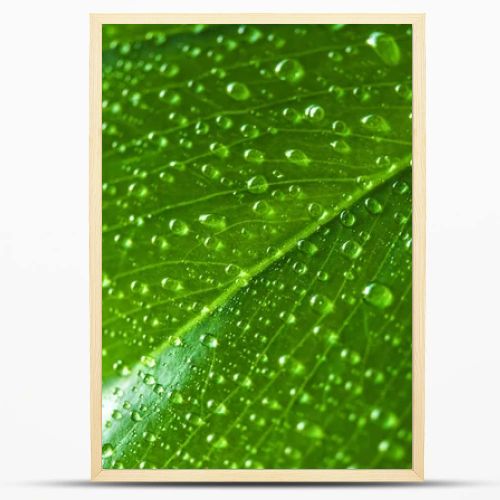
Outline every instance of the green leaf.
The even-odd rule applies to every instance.
[[[411,29],[407,26],[339,25],[177,26],[108,25],[103,35],[103,462],[104,468],[411,468]]]

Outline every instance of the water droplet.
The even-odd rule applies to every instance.
[[[407,192],[408,192],[409,188],[408,184],[406,182],[402,181],[396,181],[392,186],[395,192],[399,194],[403,194]]]
[[[216,337],[210,334],[202,334],[200,338],[202,344],[207,347],[212,348],[216,348],[218,345],[218,341]]]
[[[310,159],[308,157],[303,151],[296,149],[290,149],[285,152],[285,155],[288,160],[289,161],[294,164],[301,166],[306,166],[310,163]]]
[[[198,219],[200,223],[204,225],[213,229],[219,230],[223,230],[226,226],[226,217],[221,215],[213,214],[201,214]]]
[[[146,385],[153,385],[157,382],[156,381],[153,375],[149,374],[146,374],[143,380]]]
[[[229,148],[223,144],[222,144],[218,142],[214,142],[209,145],[209,148],[211,152],[220,158],[226,158],[229,156],[230,152]]]
[[[350,131],[347,125],[344,121],[339,120],[332,122],[332,128],[335,133],[339,135],[345,136],[349,135]]]
[[[295,262],[292,269],[300,275],[302,275],[306,273],[307,271],[307,265],[301,262]]]
[[[306,116],[309,121],[314,122],[320,122],[325,116],[325,112],[323,108],[321,106],[317,105],[311,105],[306,108],[305,113]]]
[[[261,164],[264,160],[264,154],[262,151],[255,149],[246,149],[244,153],[244,157],[246,161],[257,164]]]
[[[188,234],[189,232],[189,226],[183,221],[179,219],[172,219],[169,223],[169,227],[173,234],[177,235],[178,236],[184,236]]]
[[[329,277],[329,274],[326,272],[322,270],[319,270],[316,275],[318,280],[323,282],[328,281]]]
[[[362,252],[362,248],[360,244],[353,240],[347,240],[342,246],[342,251],[345,256],[353,260],[358,258]]]
[[[351,148],[347,142],[341,139],[337,140],[336,140],[329,144],[331,145],[331,146],[337,153],[342,154],[347,154],[351,152]]]
[[[218,178],[219,176],[220,178],[220,171],[216,168],[209,164],[205,164],[201,167],[201,171],[204,176],[208,178],[213,180]]]
[[[385,133],[391,130],[391,128],[388,122],[382,116],[370,114],[371,115],[367,115],[361,119],[362,126],[372,132],[376,132]]]
[[[227,85],[226,90],[228,95],[235,100],[240,101],[247,100],[251,94],[248,88],[244,83],[236,82],[232,82]]]
[[[315,439],[322,439],[325,435],[323,429],[319,425],[302,421],[297,424],[296,429],[302,434],[310,438]]]
[[[396,41],[393,36],[380,32],[374,32],[367,38],[367,44],[373,48],[376,53],[382,60],[386,64],[390,66],[395,66],[401,61],[401,51]]]
[[[113,446],[109,443],[105,443],[102,447],[102,457],[104,458],[108,458],[112,456],[114,452],[114,450]]]
[[[155,359],[149,356],[147,356],[143,355],[142,357],[141,355],[141,363],[145,366],[146,366],[150,368],[154,368],[156,364],[156,363]]]
[[[252,124],[245,124],[241,126],[240,130],[242,134],[245,138],[255,138],[259,136],[260,132],[257,126]]]
[[[117,410],[113,410],[112,414],[112,418],[116,420],[121,420],[122,418],[122,414],[121,412]]]
[[[301,121],[302,117],[298,111],[293,108],[288,107],[283,110],[282,114],[285,119],[292,123],[298,123]]]
[[[143,437],[146,441],[151,443],[156,441],[157,439],[156,435],[153,433],[145,431],[143,434]]]
[[[257,194],[263,193],[267,190],[269,186],[266,178],[262,175],[258,175],[253,177],[247,181],[247,188],[250,193]]]
[[[319,294],[314,294],[310,299],[310,304],[313,310],[321,314],[325,314],[333,310],[333,306],[330,300],[326,296]]]
[[[390,289],[384,285],[375,282],[369,284],[363,289],[362,294],[364,300],[368,303],[380,309],[384,309],[388,307],[392,304],[393,300],[393,295]]]
[[[308,205],[307,210],[310,217],[314,220],[318,220],[322,218],[325,214],[325,211],[322,205],[318,203],[313,202]]]
[[[161,280],[161,285],[164,289],[176,292],[184,288],[183,287],[182,282],[178,280],[172,278],[166,277]]]
[[[149,291],[149,286],[145,283],[143,283],[137,280],[133,280],[130,285],[130,289],[135,293],[139,294],[140,295],[147,295]]]
[[[131,413],[131,417],[132,421],[137,422],[141,421],[142,419],[142,417],[140,413],[136,411],[134,411]]]
[[[258,215],[261,216],[270,215],[273,211],[271,206],[266,201],[262,200],[261,200],[257,202],[252,206],[252,210]]]
[[[284,59],[276,65],[274,70],[279,79],[291,83],[297,83],[303,78],[305,74],[304,70],[302,66],[297,60],[293,59]]]
[[[381,213],[383,209],[382,205],[374,198],[370,197],[365,199],[364,204],[366,209],[369,213],[373,215],[377,215]]]
[[[315,255],[318,251],[318,247],[313,243],[306,240],[300,240],[297,245],[297,246],[299,250],[307,255],[311,256]]]
[[[356,219],[355,215],[351,212],[347,210],[345,210],[341,212],[340,216],[340,220],[343,225],[347,227],[351,227],[355,224],[356,220]]]

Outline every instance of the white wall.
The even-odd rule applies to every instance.
[[[141,490],[79,484],[89,477],[89,463],[87,246],[88,12],[292,11],[367,12],[427,12],[428,126],[428,252],[426,473],[430,485],[407,488],[353,487],[339,491],[321,487],[309,493],[303,489],[182,489],[182,494],[208,498],[233,497],[251,498],[262,493],[297,499],[306,494],[347,498],[400,498],[403,493],[410,498],[500,498],[500,485],[489,482],[500,478],[500,329],[498,317],[500,309],[500,138],[499,3],[494,1],[342,1],[272,2],[268,0],[238,1],[153,1],[13,0],[2,4],[0,34],[0,191],[0,354],[1,407],[0,474],[8,491],[4,498],[112,497],[128,498],[139,494],[157,498],[177,493],[160,486]]]

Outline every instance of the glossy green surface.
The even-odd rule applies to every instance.
[[[104,468],[411,468],[411,35],[409,26],[306,26],[109,26],[104,27],[103,40],[103,464]]]

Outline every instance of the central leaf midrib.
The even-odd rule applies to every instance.
[[[339,204],[336,210],[322,220],[314,222],[306,226],[300,231],[285,241],[277,249],[273,255],[263,259],[248,269],[241,270],[244,274],[244,281],[243,283],[236,280],[208,306],[204,307],[202,312],[193,317],[149,353],[151,357],[156,358],[165,350],[172,345],[172,339],[179,339],[199,324],[205,318],[230,299],[240,290],[269,267],[272,264],[283,257],[296,246],[298,241],[309,237],[340,214],[342,210],[348,209],[365,196],[380,186],[393,178],[401,172],[410,167],[409,161],[403,161],[395,168],[387,172],[387,175],[382,176],[367,189],[354,194],[351,199],[347,202]],[[115,378],[106,382],[106,387],[110,386],[115,382]],[[137,370],[138,362],[134,363],[133,371]]]

